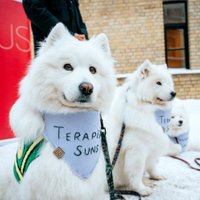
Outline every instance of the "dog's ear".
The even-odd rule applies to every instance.
[[[109,43],[107,36],[103,33],[100,34],[96,36],[97,37],[92,38],[93,43],[98,47],[102,49],[106,54],[106,55],[111,56],[111,53]]]
[[[67,29],[64,25],[63,23],[57,23],[51,31],[46,39],[46,45],[49,46],[53,46],[55,42],[59,39],[64,38],[62,37],[66,37],[71,34],[69,32]]]
[[[57,23],[51,31],[45,40],[46,41],[41,42],[40,45],[41,47],[37,53],[38,54],[40,54],[50,48],[60,39],[65,38],[67,39],[67,37],[72,37],[68,30],[67,29],[64,25],[65,24],[59,23]]]
[[[144,79],[148,77],[150,73],[151,69],[151,62],[149,60],[145,60],[144,62],[140,67],[140,71],[141,79]]]

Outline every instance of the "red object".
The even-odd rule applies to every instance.
[[[26,72],[26,68],[28,64],[31,57],[30,32],[30,27],[29,22],[26,16],[22,5],[20,1],[8,0],[0,0],[0,69],[1,67],[0,76],[0,139],[5,139],[10,138],[14,136],[9,126],[9,112],[11,107],[17,99],[18,93],[18,86],[20,81]]]

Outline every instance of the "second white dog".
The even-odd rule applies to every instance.
[[[170,108],[171,104],[170,102],[174,99],[175,95],[172,78],[167,69],[166,65],[155,65],[146,60],[128,79],[121,87],[119,87],[113,102],[108,119],[108,128],[107,126],[111,155],[112,159],[115,151],[123,122],[125,125],[125,133],[119,157],[114,168],[114,177],[116,186],[127,186],[144,196],[152,194],[152,188],[143,184],[143,176],[145,172],[149,172],[150,178],[159,180],[163,178],[156,170],[156,164],[160,156],[167,154],[169,146],[169,140],[167,135],[163,133],[163,130],[156,120],[155,113],[158,109],[165,109]]]
[[[170,152],[172,152],[171,155],[176,155],[187,150],[188,149],[189,137],[189,118],[186,110],[184,106],[182,105],[178,105],[175,103],[174,103],[171,114],[171,119],[169,125],[169,129],[168,134],[171,140],[171,145]]]

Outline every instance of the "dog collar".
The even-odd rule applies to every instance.
[[[62,158],[68,165],[74,174],[81,178],[85,179],[89,177],[92,173],[96,166],[98,162],[100,154],[101,142],[101,136],[100,131],[101,127],[100,120],[100,112],[76,112],[78,113],[61,114],[44,113],[45,126],[44,135],[53,148],[54,149],[54,153],[59,159]]]
[[[182,151],[183,153],[186,149],[186,147],[188,143],[189,138],[189,134],[187,131],[186,133],[182,133],[182,134],[176,137],[173,137],[169,136],[172,141],[176,144],[177,144],[181,145],[182,149]]]
[[[169,126],[171,115],[171,109],[161,110],[163,109],[157,109],[154,114],[155,114],[155,118],[157,122],[162,128],[165,134],[166,133],[169,131]]]

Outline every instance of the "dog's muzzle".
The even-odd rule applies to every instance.
[[[82,103],[89,102],[91,99],[91,95],[93,92],[93,85],[90,83],[86,82],[82,82],[79,86],[79,90],[81,94],[78,99],[78,101]]]
[[[91,95],[93,92],[93,85],[92,84],[87,82],[84,82],[79,85],[79,89],[82,95]]]
[[[178,121],[178,125],[180,128],[183,124],[183,121],[181,120]]]
[[[175,98],[176,94],[177,93],[173,91],[169,94],[171,95],[171,100]]]

